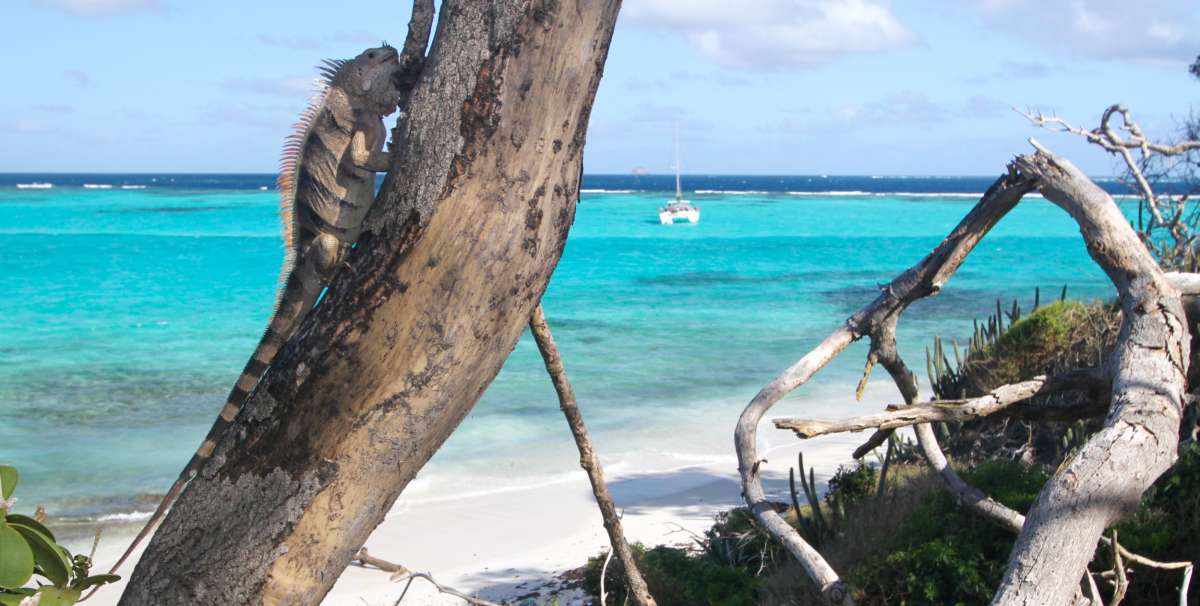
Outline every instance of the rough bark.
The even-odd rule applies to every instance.
[[[616,0],[561,5],[556,2],[445,0],[432,46],[395,141],[396,158],[349,264],[277,358],[212,459],[187,488],[145,552],[122,598],[122,604],[318,604],[408,483],[474,405],[516,343],[557,262],[574,215],[587,121],[620,3]]]
[[[765,412],[788,392],[804,384],[852,341],[869,334],[872,342],[863,381],[877,362],[886,368],[909,406],[916,400],[916,384],[895,348],[895,327],[899,317],[914,299],[935,294],[989,229],[1034,186],[1077,220],[1090,254],[1118,287],[1124,312],[1121,334],[1106,370],[1111,387],[1107,423],[1068,464],[1060,468],[1036,501],[1027,520],[962,481],[948,464],[930,428],[915,408],[869,419],[853,419],[833,429],[856,429],[882,425],[868,443],[882,443],[894,416],[907,416],[903,424],[913,423],[925,458],[966,506],[1020,533],[994,604],[1068,604],[1073,600],[1103,529],[1135,509],[1144,490],[1174,462],[1185,389],[1190,338],[1179,291],[1171,284],[1189,282],[1186,276],[1165,277],[1111,198],[1069,163],[1040,148],[1036,155],[1019,157],[944,242],[924,260],[889,284],[877,299],[850,317],[838,330],[757,394],[740,417],[735,436],[745,499],[766,530],[781,540],[821,589],[826,603],[849,603],[847,588],[827,562],[772,510],[763,493],[755,448],[755,430]],[[982,399],[972,404],[991,409],[1008,396],[1018,400],[1028,394],[1015,393]],[[811,434],[832,428],[826,424],[783,423]],[[947,411],[926,407],[927,416],[943,415]],[[1027,384],[1014,387],[1031,394],[1037,387]]]
[[[876,299],[855,313],[816,347],[761,390],[746,407],[739,418],[734,437],[744,497],[752,512],[767,531],[779,539],[819,587],[825,602],[839,605],[853,603],[849,590],[827,561],[778,514],[767,497],[761,481],[756,439],[757,427],[770,408],[788,393],[804,384],[852,342],[869,334],[872,338],[871,360],[883,365],[896,382],[906,402],[911,404],[916,399],[916,389],[912,374],[899,359],[894,346],[894,331],[897,318],[914,301],[937,293],[981,239],[1032,187],[1032,183],[1011,171],[997,180],[980,201],[939,246],[921,261],[888,284]]]
[[[992,603],[997,605],[1070,604],[1104,529],[1136,510],[1143,492],[1175,461],[1182,407],[1185,400],[1189,333],[1179,293],[1156,264],[1112,199],[1069,162],[1041,150],[1037,155],[1018,157],[1017,163],[1022,173],[1036,178],[1042,195],[1068,212],[1079,224],[1090,254],[1118,288],[1124,317],[1118,343],[1108,362],[1112,380],[1112,405],[1104,426],[1053,476],[1031,508],[1012,551],[1003,581]]]
[[[639,570],[623,531],[620,517],[604,479],[603,469],[593,447],[573,390],[543,311],[540,305],[534,309],[529,325],[559,399],[560,407],[566,418],[580,454],[580,464],[587,474],[607,532],[612,550],[620,560],[631,598],[635,606],[655,606],[656,602],[651,595]]]

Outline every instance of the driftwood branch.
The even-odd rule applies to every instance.
[[[940,400],[905,406],[889,406],[886,412],[832,421],[785,418],[773,420],[775,428],[794,431],[799,438],[807,439],[832,433],[855,432],[869,429],[888,430],[917,424],[948,421],[961,422],[1003,412],[1011,412],[1016,406],[1040,395],[1057,394],[1107,383],[1100,372],[1070,373],[1049,379],[1042,375],[1023,382],[1001,386],[980,397],[968,399]],[[1097,405],[1089,399],[1071,400],[1070,406],[1047,406],[1056,414],[1073,413],[1079,416],[1087,416],[1096,411]],[[1035,410],[1030,411],[1030,416],[1046,416],[1046,411]]]
[[[632,552],[624,536],[621,520],[605,482],[602,468],[589,436],[571,384],[568,377],[542,308],[539,304],[532,313],[529,326],[555,388],[563,412],[570,428],[580,454],[580,464],[587,474],[612,546],[610,553],[615,552],[621,563],[629,590],[629,595],[636,606],[656,606],[637,565]]]
[[[1076,135],[1121,158],[1136,186],[1144,206],[1139,207],[1138,236],[1147,244],[1155,243],[1154,232],[1157,227],[1166,228],[1175,242],[1171,248],[1162,248],[1164,259],[1177,264],[1179,257],[1188,258],[1195,241],[1190,220],[1184,217],[1188,196],[1158,196],[1146,174],[1154,157],[1174,157],[1200,150],[1200,140],[1187,140],[1172,144],[1159,143],[1148,139],[1127,108],[1113,104],[1102,113],[1099,127],[1091,130],[1080,128],[1057,116],[1048,116],[1041,113],[1019,112],[1036,126]],[[1143,207],[1150,213],[1150,224],[1143,227],[1141,213]],[[1120,126],[1113,126],[1113,119],[1118,116],[1122,120]],[[1164,209],[1164,205],[1171,205],[1171,209]],[[1133,157],[1135,150],[1140,158]]]
[[[873,343],[863,378],[876,363],[886,367],[909,406],[916,400],[915,380],[895,350],[895,326],[899,316],[913,300],[936,293],[988,230],[1034,186],[1077,220],[1092,256],[1110,276],[1122,296],[1124,316],[1116,353],[1106,368],[1112,409],[1105,426],[1069,463],[1058,471],[1031,511],[1029,521],[963,482],[948,464],[927,421],[954,414],[944,406],[909,407],[867,419],[853,419],[835,426],[796,422],[792,426],[808,434],[880,427],[865,447],[882,442],[893,427],[912,424],[927,462],[942,475],[959,501],[1021,534],[994,604],[1068,604],[1077,596],[1079,584],[1103,529],[1136,506],[1144,489],[1173,462],[1186,371],[1188,331],[1179,296],[1110,198],[1072,166],[1034,143],[1038,154],[1019,157],[947,239],[924,260],[889,284],[875,301],[858,311],[816,348],[760,391],[741,415],[735,436],[744,493],[751,510],[769,532],[779,538],[821,589],[827,603],[851,603],[845,586],[826,561],[769,507],[762,490],[754,439],[760,418],[780,397],[803,384],[854,340],[869,335]],[[1043,380],[1003,388],[996,393],[965,403],[972,416],[996,411],[1029,398],[1045,387]]]
[[[811,351],[760,391],[741,414],[735,432],[735,442],[744,497],[750,509],[766,530],[780,540],[818,586],[825,600],[831,604],[852,604],[852,599],[846,585],[823,557],[805,541],[771,506],[762,487],[756,441],[757,427],[768,410],[785,395],[805,383],[852,342],[866,335],[879,333],[883,328],[894,325],[894,319],[915,300],[937,293],[983,236],[1034,186],[1014,170],[999,179],[944,241],[923,260],[888,284],[874,301],[859,310]],[[900,387],[907,397],[915,393],[915,383]],[[873,353],[886,350],[884,338],[877,346],[873,337]],[[895,374],[904,375],[904,369],[897,367],[887,369]]]
[[[406,596],[414,581],[419,578],[428,581],[440,593],[456,597],[464,601],[471,606],[503,606],[500,604],[471,596],[453,588],[440,584],[430,573],[414,572],[410,572],[399,577],[393,579],[398,581],[405,580],[406,584],[399,598],[395,601],[393,606],[399,606]]]
[[[370,555],[366,547],[362,547],[353,559],[363,566],[371,566],[377,568],[382,571],[394,574],[406,574],[410,571],[402,565],[396,564]]]
[[[1079,225],[1090,254],[1111,279],[1119,292],[1123,315],[1121,332],[1108,364],[1111,380],[1111,409],[1104,424],[1070,460],[1060,467],[1033,504],[1010,556],[1005,576],[992,604],[1001,606],[1031,603],[1067,604],[1105,528],[1137,509],[1142,493],[1175,461],[1188,361],[1189,333],[1178,290],[1172,286],[1111,198],[1070,163],[1042,149],[1035,155],[1016,158],[1021,173],[1035,179],[1043,196],[1069,213]]]

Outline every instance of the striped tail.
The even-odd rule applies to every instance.
[[[211,456],[217,444],[239,413],[256,385],[271,364],[277,353],[295,331],[300,322],[316,302],[323,287],[319,278],[309,268],[302,257],[289,274],[279,298],[279,305],[268,327],[234,387],[231,391],[221,412],[199,448],[170,488],[150,518],[108,573],[114,574],[162,518],[189,482]]]

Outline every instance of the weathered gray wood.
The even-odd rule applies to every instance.
[[[480,2],[445,0],[430,53],[411,96],[408,118],[397,128],[396,158],[347,271],[343,271],[279,356],[209,463],[188,487],[142,556],[122,599],[122,604],[317,604],[409,482],[473,406],[515,344],[557,263],[574,215],[587,122],[620,3],[616,0],[562,4],[549,0]]]
[[[1090,254],[1118,288],[1124,316],[1118,341],[1108,363],[1112,381],[1111,409],[1105,423],[1068,462],[1060,467],[1035,501],[1018,536],[1001,585],[992,603],[999,606],[1070,604],[1104,529],[1136,510],[1142,494],[1175,460],[1188,361],[1189,333],[1179,293],[1162,272],[1111,198],[1069,162],[1040,149],[1036,155],[1019,157],[1016,162],[1022,174],[1035,178],[1042,195],[1068,212],[1078,222]]]
[[[603,470],[588,433],[572,387],[543,311],[540,305],[534,309],[529,326],[555,388],[563,412],[566,418],[580,454],[580,464],[587,474],[613,551],[621,562],[629,593],[635,606],[655,606],[656,602],[650,593],[642,576],[624,534],[620,516],[605,482]],[[602,570],[602,577],[607,571]]]
[[[750,509],[767,531],[780,540],[819,587],[826,602],[832,604],[852,604],[853,600],[845,584],[822,556],[814,549],[775,511],[762,486],[756,440],[757,427],[769,409],[789,392],[801,386],[852,342],[866,335],[873,335],[872,355],[892,374],[908,404],[917,396],[911,376],[894,352],[894,330],[896,318],[915,300],[937,293],[979,241],[1033,186],[1028,180],[1012,172],[996,180],[979,202],[937,248],[921,261],[888,284],[876,299],[855,313],[816,347],[763,388],[742,412],[735,430],[735,442],[744,497]]]
[[[833,433],[862,431],[868,429],[892,429],[924,423],[941,422],[961,422],[1004,412],[1011,412],[1021,404],[1036,396],[1076,390],[1082,387],[1091,387],[1102,383],[1107,388],[1107,381],[1096,372],[1065,373],[1048,379],[1044,374],[1029,380],[1001,386],[977,398],[953,400],[940,400],[902,406],[889,406],[885,412],[835,420],[782,418],[772,421],[776,428],[793,431],[800,439],[807,439]],[[1072,400],[1070,407],[1051,405],[1029,411],[1032,415],[1044,417],[1048,414],[1063,414],[1071,412],[1070,419],[1083,418],[1101,410],[1092,400]]]

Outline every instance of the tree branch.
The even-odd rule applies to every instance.
[[[630,596],[636,606],[655,606],[655,602],[647,587],[624,535],[621,520],[605,482],[602,466],[592,444],[570,382],[541,306],[537,305],[532,314],[529,326],[555,388],[560,403],[560,407],[566,418],[580,454],[580,464],[587,474],[613,550],[620,560],[626,578]]]
[[[771,506],[762,487],[756,441],[757,427],[768,410],[785,395],[805,383],[852,342],[886,326],[915,300],[937,293],[983,236],[1033,187],[1032,183],[1013,170],[998,179],[972,210],[937,248],[918,264],[891,282],[875,300],[855,313],[816,347],[762,389],[747,406],[740,417],[735,432],[735,442],[744,497],[750,509],[766,530],[781,541],[821,590],[823,598],[830,604],[851,604],[852,600],[845,584],[819,553],[808,544]],[[873,351],[885,350],[886,339],[876,343],[873,336]],[[904,369],[895,366],[888,371],[903,375]]]
[[[1082,388],[1093,388],[1108,383],[1099,371],[1062,374],[1048,379],[1043,375],[1027,381],[1001,386],[980,397],[968,399],[940,400],[905,406],[889,406],[886,412],[831,421],[787,418],[773,420],[775,428],[794,431],[799,438],[807,439],[831,433],[854,432],[870,429],[888,430],[923,423],[951,421],[961,422],[1002,412],[1022,416],[1014,410],[1016,405],[1028,402],[1032,397],[1064,393]],[[1096,411],[1097,405],[1085,399],[1081,401],[1072,401],[1069,406],[1050,406],[1055,414],[1074,413],[1082,417]],[[1043,416],[1047,413],[1034,407],[1029,412],[1033,415]]]
[[[1068,603],[1104,529],[1136,509],[1143,491],[1175,461],[1188,358],[1188,328],[1179,295],[1152,258],[1111,198],[1066,160],[1054,156],[1042,148],[1035,155],[1018,157],[1016,163],[1022,174],[1034,179],[1045,197],[1068,212],[1079,224],[1090,254],[1108,275],[1119,291],[1123,314],[1121,334],[1108,363],[1112,379],[1111,397],[1112,407],[1104,425],[1070,460],[1060,467],[1033,504],[1010,556],[1006,573],[992,604],[1004,606],[1035,602],[1052,605]]]

